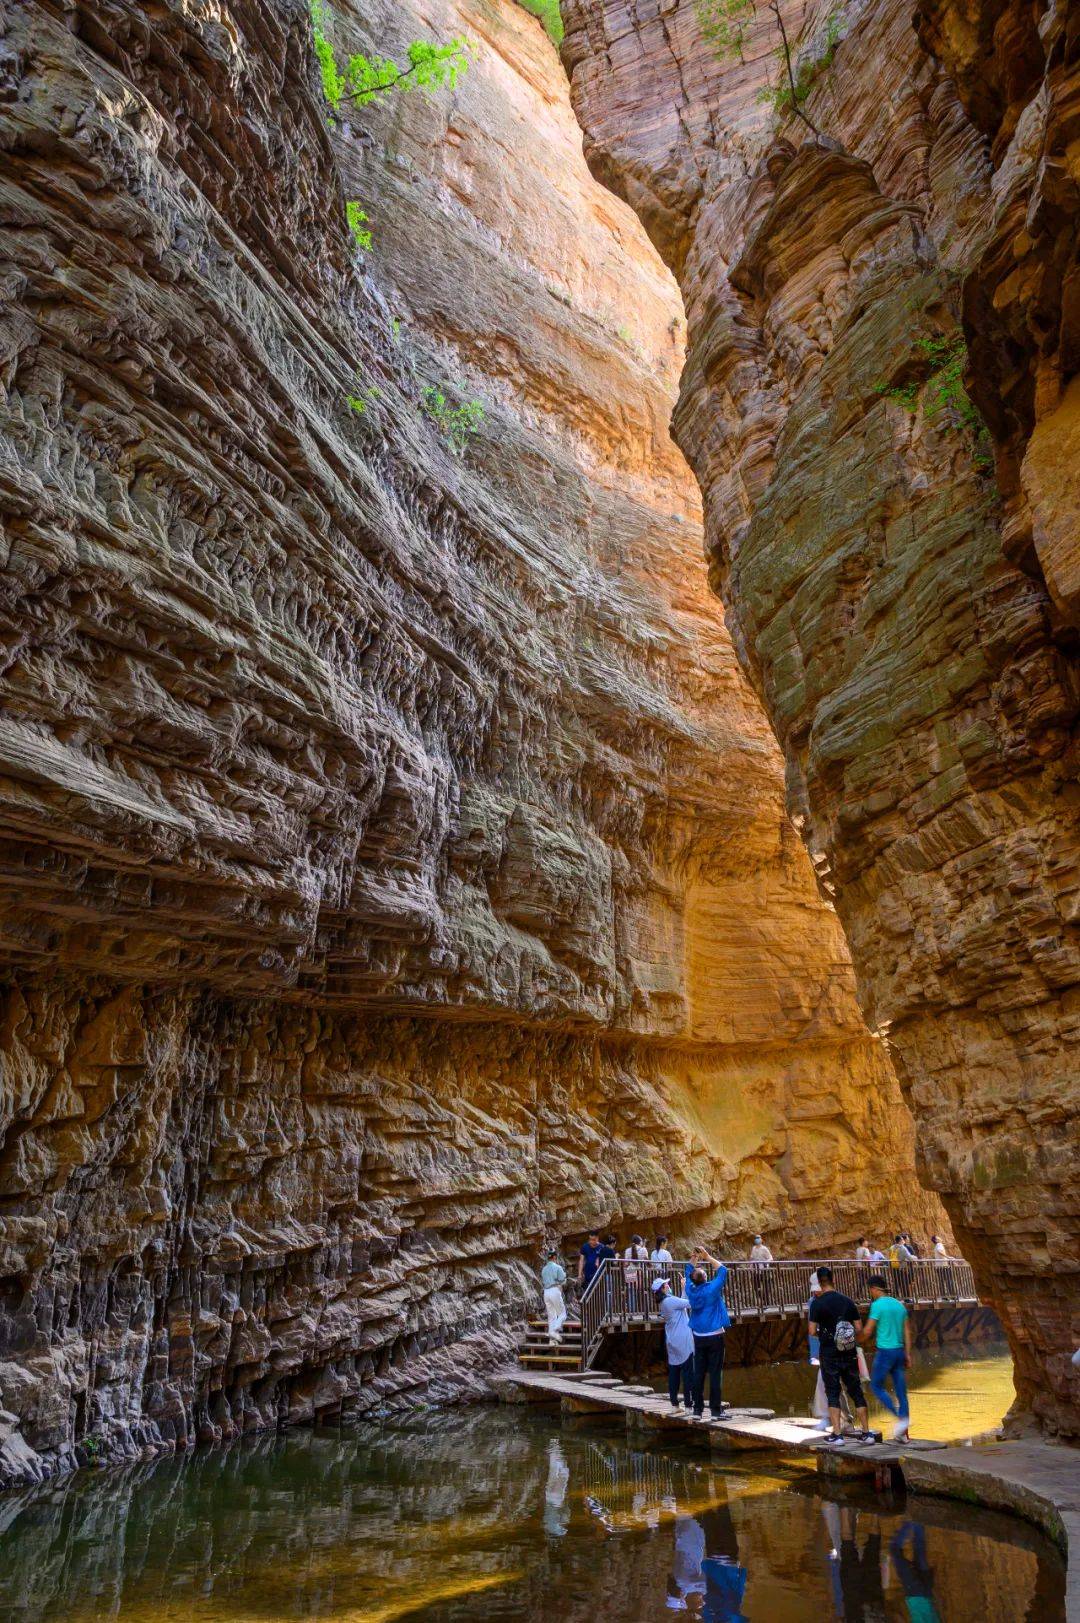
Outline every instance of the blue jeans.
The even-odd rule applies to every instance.
[[[901,1348],[877,1349],[872,1368],[870,1384],[875,1395],[884,1408],[898,1419],[906,1419],[910,1416],[905,1377],[905,1350]],[[896,1398],[895,1404],[885,1389],[884,1382],[891,1377]]]

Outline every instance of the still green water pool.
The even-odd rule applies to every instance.
[[[1011,1358],[1005,1343],[982,1343],[915,1350],[913,1369],[908,1374],[912,1436],[943,1441],[960,1440],[989,1431],[998,1425],[1015,1398]],[[779,1415],[808,1415],[816,1376],[804,1362],[730,1369],[725,1378],[725,1395],[730,1402],[773,1407]],[[866,1391],[872,1426],[890,1427],[894,1419],[880,1407],[867,1386]],[[656,1382],[666,1391],[666,1382]]]
[[[643,1451],[628,1445],[622,1430],[527,1410],[485,1409],[433,1413],[344,1433],[297,1432],[128,1469],[82,1474],[32,1494],[0,1497],[0,1616],[23,1623],[117,1619],[121,1623],[274,1623],[293,1618],[329,1623],[392,1623],[399,1619],[646,1623],[680,1612],[714,1623],[820,1623],[824,1619],[958,1623],[1055,1623],[1063,1616],[1064,1566],[1052,1546],[1024,1522],[928,1498],[883,1498],[869,1491],[824,1498],[812,1468],[734,1457],[727,1466],[692,1450]]]

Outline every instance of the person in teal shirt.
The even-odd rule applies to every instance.
[[[933,1597],[933,1572],[927,1560],[925,1527],[909,1521],[904,1523],[894,1535],[890,1543],[890,1552],[894,1568],[902,1586],[910,1623],[941,1623],[941,1618]],[[912,1556],[907,1556],[905,1548],[910,1538]]]
[[[908,1311],[903,1302],[889,1294],[887,1280],[881,1275],[871,1275],[868,1283],[872,1301],[868,1319],[859,1337],[864,1343],[875,1340],[876,1349],[869,1383],[879,1402],[894,1416],[896,1423],[892,1434],[894,1441],[907,1437],[910,1422],[905,1370],[911,1366],[911,1335]],[[891,1378],[896,1403],[885,1388],[885,1382]]]
[[[567,1276],[554,1249],[546,1253],[546,1260],[541,1272],[541,1281],[548,1324],[549,1340],[558,1344],[567,1318],[567,1312],[563,1290]]]

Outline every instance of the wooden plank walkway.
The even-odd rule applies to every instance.
[[[886,1466],[899,1463],[905,1454],[943,1448],[944,1444],[917,1439],[904,1443],[850,1444],[843,1449],[822,1448],[827,1438],[810,1420],[780,1419],[769,1409],[735,1408],[722,1419],[698,1419],[691,1414],[673,1412],[666,1395],[645,1386],[598,1373],[549,1373],[510,1367],[500,1372],[499,1379],[522,1394],[511,1401],[559,1399],[565,1413],[583,1415],[624,1414],[629,1429],[637,1433],[655,1433],[657,1440],[693,1440],[697,1434],[710,1448],[724,1451],[753,1449],[815,1456],[819,1471],[832,1476],[871,1475]]]
[[[621,1257],[604,1259],[576,1305],[581,1327],[573,1332],[573,1351],[580,1354],[580,1367],[587,1370],[599,1355],[606,1335],[644,1333],[663,1325],[652,1286],[657,1279],[666,1279],[681,1294],[686,1263],[629,1262]],[[970,1265],[961,1260],[919,1259],[895,1268],[842,1258],[829,1260],[836,1287],[862,1305],[869,1305],[869,1278],[881,1271],[912,1312],[931,1312],[937,1324],[948,1314],[942,1335],[966,1315],[969,1321],[985,1310],[979,1302]],[[806,1326],[811,1277],[825,1261],[787,1259],[767,1264],[738,1261],[726,1262],[725,1300],[732,1326],[758,1326],[762,1334],[786,1333],[794,1341]],[[531,1365],[569,1363],[570,1347],[555,1354],[535,1326],[522,1349],[523,1361]],[[783,1356],[778,1345],[772,1355]]]

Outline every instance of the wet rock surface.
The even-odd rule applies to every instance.
[[[5,972],[0,1032],[0,1480],[34,1480],[70,1464],[308,1419],[479,1394],[534,1289],[538,1242],[601,1220],[705,1233],[731,1245],[765,1225],[778,1252],[941,1219],[913,1181],[911,1127],[883,1049],[861,1022],[846,945],[783,809],[782,760],[704,579],[697,490],[666,429],[683,350],[680,302],[632,213],[589,180],[558,60],[536,22],[514,5],[369,6],[332,13],[342,55],[368,37],[398,56],[415,33],[470,36],[474,62],[453,96],[403,98],[329,131],[302,3],[146,7],[106,3],[0,7],[3,258],[0,874]],[[484,425],[458,455],[423,408],[427,387],[484,404]],[[363,201],[377,246],[361,261],[344,224],[346,199]]]
[[[887,1038],[916,1115],[921,1176],[943,1195],[964,1248],[1011,1336],[1021,1401],[1051,1427],[1075,1433],[1080,1417],[1069,1356],[1080,1338],[1076,1084],[1077,680],[1074,636],[1076,283],[1075,7],[1033,12],[1010,6],[912,8],[885,0],[835,10],[784,8],[798,67],[807,67],[806,123],[778,114],[758,94],[778,82],[773,17],[760,7],[738,61],[721,63],[702,36],[695,6],[659,0],[567,0],[565,57],[593,171],[634,205],[680,282],[688,314],[688,360],[674,424],[705,495],[709,558],[740,656],[765,703],[786,755],[789,806],[848,935],[868,1023]]]

